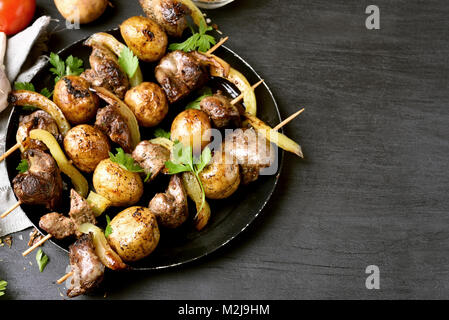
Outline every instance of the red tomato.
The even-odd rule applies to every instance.
[[[0,31],[4,32],[8,35],[13,35],[26,28],[30,23],[34,15],[36,7],[36,0],[0,0]]]

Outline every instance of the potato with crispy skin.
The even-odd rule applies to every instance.
[[[168,40],[166,33],[156,22],[148,18],[139,16],[135,16],[128,19],[121,24],[120,29],[121,34],[127,45],[140,60],[147,62],[154,62],[160,60],[165,54],[167,48]]]
[[[98,129],[92,126],[85,124],[72,128],[67,134],[64,139],[64,149],[69,158],[73,161],[74,165],[82,171],[89,173],[94,171],[100,161],[109,158],[110,144],[108,138]]]
[[[135,115],[140,126],[147,127],[152,127],[156,126],[164,119],[168,112],[169,108],[167,99],[164,92],[161,87],[154,83],[148,82],[144,82],[139,85],[131,89],[126,93],[125,102],[128,105]]]
[[[95,94],[89,90],[90,86],[88,82],[85,79],[78,76],[65,76],[56,83],[54,91],[53,101],[62,111],[70,123],[75,124],[79,124],[86,123],[94,117],[98,108],[99,100]]]
[[[55,4],[58,10],[64,18],[73,23],[78,22],[82,24],[90,23],[98,18],[103,14],[107,7],[109,2],[108,0],[54,0]]]
[[[194,109],[187,109],[176,116],[171,127],[171,140],[174,141],[179,140],[184,146],[192,146],[193,150],[197,152],[205,147],[209,144],[211,137],[211,125],[209,117],[202,111]]]
[[[135,172],[131,172],[123,168],[118,164],[109,159],[105,159],[100,162],[96,168],[93,175],[93,184],[97,193],[111,201],[111,206],[129,206],[138,202],[143,193],[143,183],[139,174]]]
[[[119,255],[124,260],[130,262],[139,260],[147,256],[152,253],[159,243],[160,235],[156,217],[149,208],[134,206],[124,210],[115,216],[110,223],[111,230],[112,230],[108,237],[108,241],[110,245]]]
[[[224,151],[220,157],[220,153],[216,153],[211,160],[211,161],[203,170],[199,175],[201,182],[202,182],[206,197],[210,199],[222,199],[227,198],[233,194],[238,188],[240,184],[240,178],[239,165],[230,161],[226,161]]]

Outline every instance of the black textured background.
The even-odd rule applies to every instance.
[[[207,13],[230,38],[227,45],[245,58],[266,81],[273,91],[284,117],[305,106],[307,112],[286,127],[286,133],[303,145],[306,161],[287,154],[278,189],[262,214],[243,234],[225,248],[198,262],[179,268],[159,272],[124,274],[109,274],[103,290],[91,298],[103,298],[104,291],[110,299],[206,299],[395,298],[447,298],[449,294],[449,217],[448,213],[449,119],[448,63],[449,55],[449,7],[446,1],[409,1],[261,0],[236,0],[234,4]],[[9,282],[6,299],[62,299],[55,280],[64,273],[68,261],[66,255],[50,244],[43,246],[51,261],[43,273],[39,273],[33,254],[22,259],[29,231],[13,235],[13,248],[0,247],[0,277]],[[128,16],[142,14],[136,1],[113,0],[115,7],[94,23],[79,30],[64,30],[63,20],[51,40],[51,49],[55,51],[94,32],[115,27]],[[379,5],[381,12],[381,30],[369,31],[365,28],[365,8],[370,4]],[[381,290],[366,290],[365,285],[365,267],[378,264],[381,274]],[[39,11],[60,18],[51,0],[38,0]]]

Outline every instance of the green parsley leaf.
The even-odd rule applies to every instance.
[[[51,92],[46,88],[45,88],[41,90],[40,94],[48,98],[50,98],[53,94],[53,92]]]
[[[7,281],[1,280],[0,281],[0,296],[2,296],[6,293],[3,291],[6,291],[7,285],[8,284]]]
[[[50,70],[55,76],[55,82],[57,82],[63,77],[67,75],[74,75],[78,76],[85,70],[82,68],[83,64],[82,60],[71,55],[67,58],[65,62],[59,57],[59,55],[52,52],[50,55],[50,63],[54,66]]]
[[[39,249],[36,255],[36,260],[38,264],[40,272],[44,272],[43,271],[47,264],[49,260],[48,256],[41,250],[43,249]]]
[[[28,161],[26,159],[22,159],[18,166],[16,168],[20,173],[24,173],[28,171],[29,167]]]
[[[58,82],[65,74],[66,67],[64,61],[56,54],[52,52],[50,55],[50,64],[54,66],[50,70],[54,75],[56,75],[55,82]]]
[[[35,92],[35,88],[33,84],[29,82],[15,82],[14,85],[15,90],[24,90],[31,91]]]
[[[186,147],[177,140],[174,145],[172,153],[173,155],[173,161],[167,161],[165,164],[169,174],[175,174],[183,172],[192,172],[195,176],[201,188],[202,192],[202,204],[198,212],[202,210],[205,200],[205,194],[203,185],[199,176],[200,173],[211,160],[211,151],[207,146],[203,151],[198,162],[199,163],[194,163],[193,155],[191,146]]]
[[[156,130],[155,128],[154,135],[157,137],[161,137],[165,138],[170,139],[171,133],[166,131],[165,130],[161,128],[157,128]]]
[[[124,72],[128,75],[129,78],[132,78],[135,74],[139,66],[139,61],[137,57],[134,54],[128,47],[124,47],[120,54],[118,61],[120,66]]]
[[[31,106],[27,105],[28,106],[24,106],[23,105],[22,110],[29,111],[34,111],[39,109],[36,107]]]
[[[24,90],[36,92],[35,88],[33,84],[29,82],[15,82],[14,85],[15,90]],[[51,97],[53,93],[51,92],[46,88],[45,88],[41,90],[40,94],[41,94],[46,97],[49,98]],[[26,107],[31,109],[28,110],[38,109],[36,108],[31,106],[26,106]]]
[[[193,101],[188,104],[187,105],[185,109],[195,109],[200,110],[200,105],[201,101],[205,98],[213,95],[212,92],[211,88],[207,87],[204,87],[203,89],[199,91],[200,96],[195,100]]]
[[[208,165],[212,158],[211,151],[207,146],[202,152],[201,156],[200,157],[198,165],[197,163],[197,169],[199,174],[207,165]]]
[[[177,164],[171,161],[167,161],[166,160],[165,165],[168,170],[169,174],[175,174],[183,172],[190,172],[191,170],[188,166],[180,164]]]
[[[191,28],[193,35],[185,41],[181,43],[173,43],[169,46],[169,50],[173,51],[180,50],[186,52],[197,50],[201,52],[207,52],[211,47],[211,45],[215,45],[216,41],[214,37],[205,33],[214,29],[212,27],[208,27],[204,21],[201,21],[198,33],[194,33],[192,28]]]
[[[106,214],[107,225],[105,229],[105,230],[104,234],[106,238],[112,233],[112,228],[110,224],[111,220],[109,216],[107,215]]]
[[[145,184],[151,177],[152,173],[150,171],[146,176],[144,180]]]
[[[83,66],[83,62],[81,59],[74,57],[71,54],[66,60],[65,64],[66,66],[66,70],[65,75],[73,75],[78,76],[83,72],[84,72]]]
[[[110,160],[120,165],[122,168],[131,172],[144,172],[144,169],[138,164],[134,160],[131,155],[125,153],[123,149],[121,148],[116,148],[117,152],[115,156],[113,153],[109,152]]]

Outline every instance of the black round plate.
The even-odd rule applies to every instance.
[[[202,231],[198,231],[194,228],[191,217],[182,227],[175,230],[168,230],[162,229],[160,242],[156,250],[148,257],[131,265],[134,270],[150,270],[166,268],[186,263],[205,256],[223,246],[244,230],[259,214],[273,193],[282,167],[283,151],[279,148],[278,157],[278,168],[275,175],[267,176],[262,176],[255,182],[247,186],[240,186],[239,190],[228,199],[220,200],[209,200],[212,212],[212,216],[208,224]],[[273,126],[280,122],[280,115],[275,99],[265,83],[256,90],[258,105],[258,117]],[[222,46],[215,53],[247,77],[249,83],[255,83],[261,79],[248,63],[228,48]],[[83,40],[75,43],[59,52],[60,57],[64,59],[71,55],[82,58],[87,68],[91,49],[84,46]],[[6,148],[12,147],[16,142],[15,137],[20,115],[27,112],[18,107],[11,114],[8,125]],[[167,186],[167,178],[161,177],[145,188],[145,195],[139,204],[147,206],[149,201],[156,192],[162,192]],[[53,88],[55,80],[49,71],[49,65],[36,75],[32,81],[39,90],[44,87]],[[42,207],[22,205],[21,207],[35,227],[40,231],[45,234],[39,227],[39,218],[49,211]],[[208,85],[215,89],[221,89],[233,97],[237,96],[239,92],[233,85],[221,79],[212,79]],[[10,181],[17,175],[16,167],[20,160],[20,154],[16,152],[5,160]],[[170,107],[169,116],[164,121],[162,126],[169,130],[171,121],[175,115],[185,109],[182,103]],[[145,81],[154,81],[154,64],[141,63]],[[73,239],[61,241],[49,240],[66,252]],[[154,137],[152,130],[142,129],[142,139],[150,139]],[[67,200],[64,208],[59,209],[61,213],[67,214],[69,207],[69,196],[67,190],[64,195]],[[111,218],[124,208],[110,208],[106,212]],[[108,31],[118,39],[123,41],[117,29]],[[99,225],[105,227],[104,213],[99,219]],[[85,177],[91,182],[91,176]],[[190,212],[195,212],[193,205]],[[197,96],[192,96],[192,101]]]

